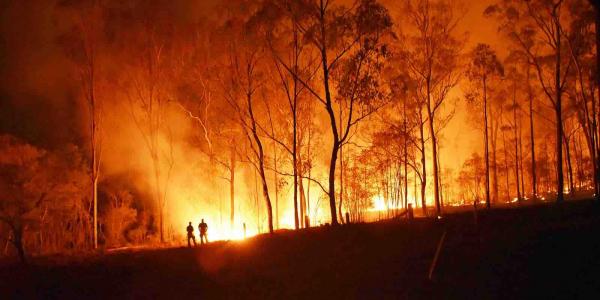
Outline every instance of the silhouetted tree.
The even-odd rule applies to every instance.
[[[460,76],[460,66],[459,57],[462,50],[463,42],[462,37],[458,36],[456,27],[461,17],[459,8],[455,2],[443,0],[406,0],[404,8],[408,14],[405,42],[404,58],[408,61],[410,74],[418,84],[419,97],[424,104],[429,130],[429,138],[431,142],[432,159],[434,186],[434,197],[437,214],[441,214],[439,167],[438,154],[438,137],[437,132],[440,127],[436,127],[435,122],[441,120],[443,124],[445,118],[439,115],[439,110],[448,98],[449,92],[458,84]]]
[[[309,83],[315,76],[318,65],[315,61],[301,35],[301,30],[299,26],[308,16],[304,10],[308,7],[303,1],[274,0],[265,1],[263,7],[255,14],[253,22],[264,25],[264,38],[271,53],[274,66],[272,71],[275,75],[273,80],[279,83],[279,87],[283,92],[289,116],[284,116],[285,119],[291,119],[290,132],[291,138],[284,137],[276,135],[274,131],[266,133],[271,139],[285,150],[291,157],[292,175],[294,184],[293,188],[294,224],[296,229],[300,228],[304,222],[305,207],[304,200],[304,192],[302,188],[302,178],[299,170],[302,165],[300,151],[301,146],[298,140],[302,138],[299,134],[300,102],[306,92],[306,86],[300,82]],[[285,68],[289,68],[290,72]]]
[[[70,32],[60,37],[60,42],[68,56],[75,64],[79,72],[79,78],[84,99],[88,107],[90,116],[89,125],[90,159],[91,199],[93,210],[92,246],[95,250],[98,246],[98,183],[100,172],[102,148],[102,136],[101,132],[102,112],[101,102],[97,96],[99,71],[97,58],[103,33],[103,15],[104,11],[99,1],[92,0],[84,1],[67,1],[59,2],[59,8],[64,9],[67,13],[63,15],[71,19],[73,24]]]
[[[381,96],[377,73],[381,71],[381,58],[387,55],[384,39],[389,33],[392,23],[386,8],[374,0],[361,0],[349,7],[330,1],[320,0],[315,2],[309,1],[303,2],[306,16],[296,24],[304,39],[319,53],[322,73],[322,87],[318,89],[300,79],[300,81],[308,90],[324,107],[329,118],[333,140],[329,170],[329,201],[332,225],[337,225],[335,177],[339,149],[346,142],[353,127],[380,107]],[[346,110],[345,120],[335,116],[335,102]],[[297,78],[300,78],[289,65],[283,64],[285,68]],[[338,93],[337,100],[331,96],[334,88]],[[318,90],[325,92],[323,97]]]
[[[259,101],[262,96],[264,113],[269,110],[269,103],[266,99],[264,83],[265,79],[264,60],[264,44],[260,43],[256,28],[248,25],[248,19],[251,15],[236,14],[232,16],[222,29],[222,33],[225,40],[226,53],[225,67],[228,71],[221,79],[224,92],[224,98],[235,111],[237,120],[244,136],[248,142],[250,154],[247,161],[254,167],[260,178],[262,194],[266,204],[269,232],[274,233],[272,208],[265,168],[266,155],[261,133],[266,131],[265,126],[261,125],[258,112]],[[252,11],[259,8],[253,7]]]
[[[477,82],[477,86],[480,84],[483,109],[484,129],[484,146],[485,168],[485,193],[486,207],[490,209],[490,165],[489,161],[488,116],[488,81],[494,76],[503,75],[504,71],[502,66],[495,53],[488,44],[479,44],[471,51],[471,61],[467,75],[471,81]]]
[[[556,125],[557,185],[557,202],[562,203],[564,190],[563,161],[563,150],[562,146],[563,134],[562,98],[567,80],[569,71],[572,66],[572,61],[567,54],[565,47],[565,35],[568,29],[564,21],[565,1],[561,0],[547,1],[543,0],[527,1],[503,0],[485,10],[486,15],[495,15],[501,23],[500,28],[511,40],[517,46],[527,54],[530,63],[536,71],[539,82],[544,92],[554,108]]]

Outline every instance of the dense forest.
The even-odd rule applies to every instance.
[[[481,205],[486,208],[540,201],[567,201],[598,196],[600,91],[597,54],[599,14],[588,0],[493,0],[476,12],[469,1],[435,0],[231,0],[227,1],[59,0],[51,1],[7,1],[2,8],[0,63],[0,236],[2,256],[79,252],[98,248],[183,243],[185,225],[205,219],[210,226],[209,239],[236,239],[280,229],[369,221],[370,211],[390,218],[411,206],[419,216],[442,216],[449,207]],[[482,26],[491,26],[498,36],[493,44],[471,33],[464,23],[475,14]],[[465,139],[458,151],[453,140],[458,135],[474,140],[471,146]]]

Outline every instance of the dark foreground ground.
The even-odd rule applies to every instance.
[[[272,236],[262,236],[239,242],[218,242],[202,248],[190,249],[185,248],[135,251],[93,257],[79,262],[59,263],[39,260],[27,268],[11,266],[0,267],[0,299],[34,298],[78,299],[91,298],[166,298],[173,299],[248,298],[261,299],[334,298],[486,299],[523,298],[548,299],[600,299],[600,207],[591,202],[579,201],[559,206],[553,204],[511,209],[499,209],[480,214],[477,227],[472,212],[449,215],[440,222],[422,219],[407,223],[404,219],[367,224],[356,224],[333,228],[317,228],[295,232],[279,232]],[[432,282],[426,277],[438,243],[445,230],[446,236]]]

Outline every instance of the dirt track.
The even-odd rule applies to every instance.
[[[559,206],[544,205],[515,209],[499,209],[479,214],[477,227],[472,212],[449,215],[440,221],[420,219],[411,223],[396,220],[367,224],[354,224],[337,228],[325,227],[299,231],[284,231],[239,242],[217,242],[201,248],[191,249],[186,248],[132,251],[112,254],[63,265],[40,261],[27,268],[5,266],[0,269],[0,295],[9,295],[3,299],[24,298],[168,298],[172,299],[241,298],[412,298],[466,298],[470,299],[509,298],[600,298],[600,207],[584,200]],[[445,230],[447,234],[432,281],[427,279],[427,274],[440,237]]]

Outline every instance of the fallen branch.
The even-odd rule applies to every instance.
[[[438,245],[431,265],[429,270],[428,277],[429,280],[432,280],[433,273],[435,269],[445,238],[447,232],[445,229],[438,243]]]

